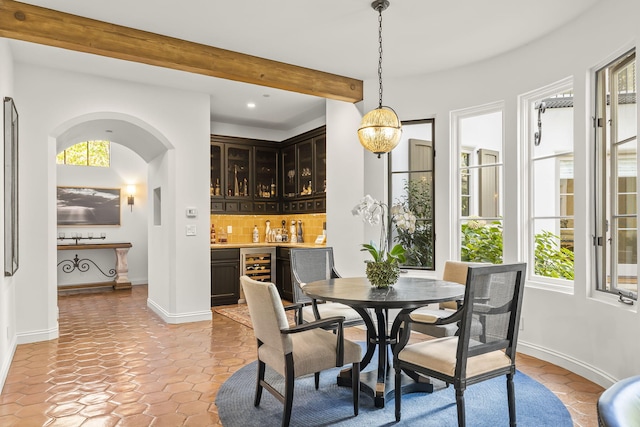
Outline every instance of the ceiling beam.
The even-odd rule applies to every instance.
[[[77,51],[215,77],[280,89],[310,95],[354,103],[363,100],[363,81],[275,61],[152,33],[10,0],[0,0],[0,37],[9,38]]]

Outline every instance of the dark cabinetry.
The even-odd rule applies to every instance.
[[[211,306],[237,304],[240,297],[240,285],[239,281],[240,273],[240,253],[239,249],[229,248],[231,249],[219,249],[211,250]]]
[[[303,134],[285,142],[285,146],[281,151],[283,194],[282,212],[287,213],[324,212],[326,208],[326,143],[325,128],[323,127]]]
[[[326,172],[326,147],[325,126],[279,143],[268,141],[211,135],[211,213],[302,213],[325,212]]]
[[[276,250],[277,266],[277,274],[276,276],[278,289],[282,298],[289,301],[294,301],[291,275],[290,252],[289,248],[278,247]]]
[[[212,135],[211,140],[211,213],[278,213],[279,209],[277,188],[279,148],[273,147],[274,142]]]

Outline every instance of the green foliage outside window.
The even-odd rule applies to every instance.
[[[57,164],[62,164],[84,166],[88,166],[109,167],[110,163],[110,141],[86,141],[74,145],[59,153],[56,158]]]
[[[434,268],[433,212],[431,186],[430,182],[425,176],[420,179],[413,179],[405,182],[404,186],[405,194],[392,206],[391,213],[392,222],[395,226],[395,232],[394,241],[401,244],[405,249],[406,262],[402,265],[414,267]]]
[[[461,260],[467,262],[483,262],[495,264],[502,264],[503,240],[502,224],[499,220],[488,223],[478,220],[472,220],[462,224]],[[548,231],[543,231],[535,235],[535,257],[534,274],[541,276],[570,280],[574,280],[574,253],[570,250],[560,246],[560,237]]]

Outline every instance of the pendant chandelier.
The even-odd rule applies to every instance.
[[[358,130],[358,135],[360,142],[364,148],[378,155],[379,159],[381,154],[389,152],[398,145],[402,133],[401,124],[396,113],[393,109],[382,104],[383,85],[382,82],[382,11],[386,10],[389,5],[389,0],[375,0],[371,5],[374,10],[378,11],[379,15],[379,59],[378,66],[379,88],[379,106],[365,115]]]

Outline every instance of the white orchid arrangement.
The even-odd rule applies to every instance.
[[[415,233],[416,225],[416,216],[409,210],[399,203],[391,208],[391,216],[392,220],[396,225],[397,229],[405,231],[411,234]]]
[[[376,225],[381,224],[381,232],[379,244],[376,244],[373,240],[368,244],[363,244],[363,251],[368,251],[372,256],[374,262],[398,263],[404,263],[406,259],[404,254],[406,249],[401,245],[397,244],[388,251],[387,234],[387,229],[385,221],[387,214],[387,205],[384,203],[375,199],[367,194],[352,210],[352,215],[362,217],[363,221],[371,225]]]

